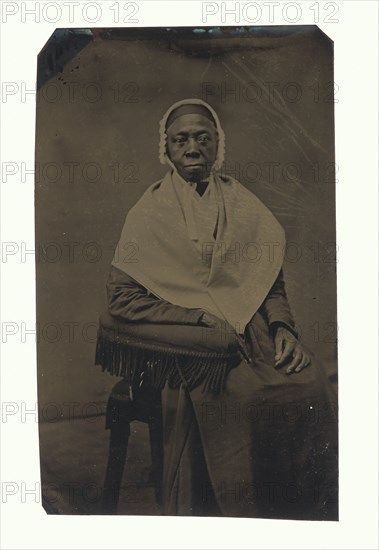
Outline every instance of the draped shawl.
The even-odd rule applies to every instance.
[[[213,241],[198,243],[188,222],[188,213],[175,188],[173,172],[169,171],[162,179],[149,187],[127,216],[112,264],[133,278],[157,297],[176,305],[188,308],[200,308],[231,324],[236,333],[243,334],[247,324],[263,302],[280,271],[283,262],[285,238],[283,229],[273,215],[257,197],[233,178],[215,173],[213,177],[218,205],[217,231]]]

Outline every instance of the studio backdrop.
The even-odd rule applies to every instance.
[[[105,408],[109,393],[117,380],[94,365],[98,318],[106,308],[106,283],[114,252],[128,211],[152,183],[163,177],[167,168],[159,163],[159,120],[170,105],[184,98],[199,98],[209,103],[218,114],[225,133],[226,150],[222,172],[235,178],[259,197],[285,229],[287,242],[284,267],[288,296],[302,341],[324,365],[331,381],[336,384],[337,355],[335,199],[334,126],[333,42],[315,26],[271,27],[80,29],[57,29],[40,53],[38,60],[38,97],[36,119],[36,181],[35,185],[38,353],[38,388],[40,415],[40,443],[43,501],[47,513],[99,513],[100,494],[106,467],[109,434],[105,429]],[[149,475],[150,455],[147,425],[134,423],[119,508],[120,513],[160,514]],[[249,255],[259,254],[259,250],[249,250]]]

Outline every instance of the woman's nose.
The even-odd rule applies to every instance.
[[[188,141],[188,143],[186,151],[186,155],[192,155],[196,154],[199,155],[199,147],[196,139],[192,138],[191,137]]]

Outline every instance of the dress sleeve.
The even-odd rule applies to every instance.
[[[295,326],[295,324],[288,301],[284,282],[283,271],[281,270],[276,280],[260,308],[260,311],[272,330],[279,326],[285,326],[297,339],[298,335]]]
[[[160,299],[150,293],[141,285],[135,280],[122,271],[112,265],[107,283],[108,308],[110,315],[128,322],[141,323],[175,324],[198,325],[201,317],[204,312],[200,309],[185,308]]]

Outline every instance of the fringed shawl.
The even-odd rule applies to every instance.
[[[175,190],[172,173],[168,172],[162,181],[150,186],[138,202],[128,213],[112,264],[132,277],[157,297],[179,306],[190,308],[199,308],[212,313],[232,326],[236,333],[243,334],[247,324],[259,308],[276,279],[282,266],[285,242],[284,231],[272,214],[256,196],[232,178],[214,174],[219,214],[215,242],[197,244],[191,237],[191,232],[184,214],[185,208]]]
[[[118,321],[106,313],[101,317],[97,342],[95,363],[111,374],[124,377],[131,387],[140,387],[145,384],[155,389],[162,389],[167,381],[171,388],[178,388],[182,383],[190,390],[202,384],[204,391],[216,394],[222,390],[229,371],[240,363],[241,357],[234,334],[204,327],[176,325],[137,324]]]

